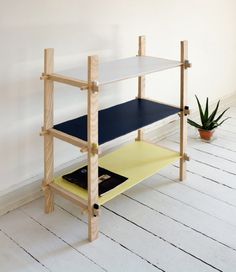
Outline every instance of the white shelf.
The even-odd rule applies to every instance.
[[[99,73],[98,84],[103,85],[122,80],[126,79],[140,76],[144,75],[177,67],[181,65],[181,62],[177,61],[159,58],[144,56],[135,56],[137,57],[132,57],[103,63],[99,64]],[[72,69],[59,72],[60,74],[82,80],[87,81],[87,69],[76,67]]]

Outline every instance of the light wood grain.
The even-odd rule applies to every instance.
[[[88,237],[90,242],[98,238],[99,230],[99,216],[94,217],[93,208],[94,204],[98,203],[98,154],[93,152],[93,148],[94,144],[98,146],[98,93],[93,90],[94,81],[96,81],[98,77],[98,56],[88,56],[88,95],[87,99],[88,105],[88,122],[87,126],[88,144],[89,149],[88,150]]]
[[[45,133],[44,138],[44,178],[43,185],[45,196],[45,212],[48,213],[52,212],[54,208],[54,198],[52,190],[47,185],[53,181],[54,169],[54,149],[53,136]],[[53,127],[53,106],[54,86],[53,81],[49,80],[45,80],[44,83],[44,130],[47,130]],[[47,74],[53,73],[54,67],[54,50],[51,48],[45,49],[44,54],[44,73]]]
[[[76,87],[78,87],[83,90],[87,89],[88,87],[88,83],[85,81],[63,75],[54,73],[48,75],[48,79],[50,79],[52,81],[59,82],[64,84],[69,85]]]
[[[182,110],[180,114],[180,153],[181,157],[180,162],[180,170],[179,177],[180,181],[183,181],[186,177],[186,161],[184,157],[185,152],[186,154],[187,140],[187,117],[184,113],[184,109],[187,104],[187,70],[183,64],[180,69],[180,107]],[[188,42],[186,41],[182,41],[181,44],[181,63],[184,63],[188,58]]]
[[[81,139],[70,135],[55,129],[52,128],[48,130],[50,135],[59,139],[67,142],[81,148],[83,151],[87,150],[88,146],[88,143],[85,141]]]
[[[78,205],[82,208],[83,211],[87,211],[88,208],[87,201],[86,201],[78,196],[66,190],[54,183],[51,183],[50,186],[51,189],[56,193],[60,195],[69,200]]]
[[[145,76],[139,76],[138,79],[138,98],[144,98],[145,96]],[[146,52],[146,45],[145,36],[139,36],[139,43],[138,56],[145,56]],[[143,129],[139,129],[138,131],[137,140],[139,141],[143,140],[143,134],[144,136]]]

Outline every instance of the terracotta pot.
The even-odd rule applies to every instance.
[[[213,135],[214,131],[215,130],[210,130],[198,129],[199,133],[201,138],[205,140],[210,140]]]

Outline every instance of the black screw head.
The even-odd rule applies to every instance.
[[[98,210],[99,209],[99,205],[95,203],[93,207],[95,207],[93,208]]]

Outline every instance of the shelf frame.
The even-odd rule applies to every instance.
[[[82,80],[65,75],[54,73],[54,51],[52,48],[44,49],[44,71],[41,78],[44,80],[44,124],[41,135],[44,136],[44,178],[42,184],[45,196],[45,213],[51,213],[54,209],[54,193],[59,194],[77,204],[84,210],[88,211],[88,240],[92,241],[98,238],[99,232],[99,228],[100,206],[98,194],[98,156],[99,152],[98,137],[98,100],[100,88],[99,81],[99,65],[98,56],[88,56],[87,80]],[[77,87],[83,90],[87,90],[87,133],[88,137],[87,142],[81,139],[62,132],[53,128],[53,115],[54,109],[53,105],[54,91],[54,82],[57,82]],[[66,190],[54,183],[54,137],[72,144],[80,148],[80,152],[87,152],[88,174],[88,195],[87,200]],[[186,177],[186,162],[189,158],[186,153],[187,139],[187,115],[189,111],[187,108],[187,69],[191,66],[188,60],[188,45],[187,41],[181,41],[181,55],[180,62],[173,61],[173,65],[167,69],[179,66],[180,70],[180,150],[177,156],[180,162],[179,179],[183,181]],[[137,98],[145,98],[145,73],[141,74],[137,74],[138,80],[138,93]],[[145,36],[139,36],[138,57],[146,56],[146,45]],[[143,133],[143,129],[138,129],[136,140],[140,142],[144,141]],[[156,101],[148,98],[146,100]],[[147,73],[155,72],[154,70]],[[107,84],[112,82],[104,82]]]
[[[181,41],[180,48],[181,52],[180,53],[180,58],[181,63],[183,63],[180,68],[180,106],[181,110],[180,115],[180,153],[181,157],[179,163],[179,180],[182,181],[186,179],[186,166],[187,156],[185,156],[186,152],[187,144],[187,116],[190,112],[186,113],[186,106],[188,109],[187,102],[187,69],[191,67],[191,66],[188,61],[188,43],[185,39],[185,41]]]
[[[88,150],[88,142],[85,141],[81,139],[70,135],[61,131],[57,130],[53,128],[49,128],[46,133],[47,134],[52,135],[54,137],[67,142],[71,144],[81,148],[81,152],[84,152]]]
[[[44,136],[44,178],[43,182],[42,187],[44,191],[45,199],[45,213],[50,213],[54,211],[54,195],[50,185],[53,181],[54,177],[54,142],[53,135],[46,133]],[[53,127],[53,117],[54,105],[53,101],[54,91],[54,85],[53,81],[49,79],[50,80],[44,80],[44,125],[43,129],[46,131]],[[47,74],[53,73],[54,67],[54,49],[50,48],[44,50],[44,73]]]
[[[90,242],[98,238],[99,230],[99,216],[94,214],[94,206],[97,205],[98,199],[98,152],[94,152],[94,146],[98,146],[98,97],[99,93],[98,90],[93,88],[97,84],[94,84],[98,77],[98,56],[88,56],[88,81],[87,104],[88,102],[87,109],[88,109],[87,116],[88,116],[87,123],[88,147],[88,153],[87,157],[88,165],[88,237]]]
[[[80,88],[82,90],[87,90],[88,88],[88,82],[84,81],[85,80],[80,80],[76,78],[70,77],[63,75],[55,73],[50,73],[46,74],[45,71],[40,78],[42,80],[49,80],[72,86]]]
[[[144,98],[145,96],[145,76],[139,76],[138,79],[138,98]],[[139,36],[139,43],[138,56],[145,56],[146,52],[146,40],[145,36]],[[143,140],[143,134],[144,136],[143,129],[139,129],[138,132],[136,140],[139,141]]]

